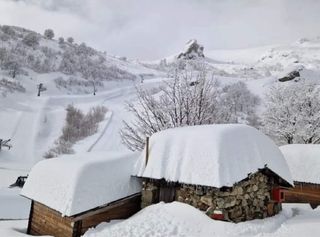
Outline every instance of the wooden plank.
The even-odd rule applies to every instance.
[[[147,166],[149,158],[149,137],[146,137],[146,143],[145,148],[146,146],[146,152],[145,157],[146,155],[145,160],[145,166]]]
[[[320,205],[320,185],[314,184],[305,183],[297,182],[293,182],[295,183],[295,187],[291,189],[285,191],[285,203],[308,203],[316,205]]]
[[[57,237],[73,237],[73,228],[72,223],[70,218],[62,217],[60,213],[39,203],[34,202],[32,214],[32,217],[30,221],[30,234],[37,235],[51,235]]]
[[[89,217],[106,211],[120,206],[123,205],[128,202],[140,202],[141,198],[141,193],[137,193],[130,196],[116,201],[109,204],[108,205],[96,208],[93,210],[88,211],[82,214],[79,214],[72,217],[72,220],[75,222]]]
[[[29,234],[30,233],[31,223],[33,217],[33,213],[34,201],[33,202],[32,200],[29,214],[28,225],[27,230],[27,234]]]
[[[102,222],[109,221],[113,219],[124,219],[134,214],[140,210],[141,193],[138,193],[116,201],[104,206],[81,214],[73,217],[62,217],[60,212],[58,212],[40,203],[33,201],[33,206],[32,211],[30,214],[30,234],[39,235],[51,235],[57,237],[79,237],[89,228],[96,226]]]
[[[87,218],[83,219],[82,226],[84,228],[88,228],[93,227],[101,223],[102,222],[107,222],[114,219],[125,219],[131,216],[140,210],[140,203],[127,203],[127,204],[102,213],[97,214]]]
[[[73,232],[73,233],[72,237],[80,237],[82,234],[82,221],[78,221],[74,223]]]

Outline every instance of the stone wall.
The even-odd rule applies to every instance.
[[[244,181],[238,183],[231,188],[219,189],[215,188],[183,184],[174,186],[175,190],[175,200],[181,202],[189,204],[203,211],[205,211],[208,216],[212,217],[215,210],[222,211],[225,220],[237,222],[272,216],[278,213],[281,209],[281,204],[273,202],[271,198],[272,187],[274,186],[272,179],[261,173],[257,172]],[[159,201],[159,190],[161,185],[158,183],[149,181],[144,183],[142,194],[142,207],[155,203]]]

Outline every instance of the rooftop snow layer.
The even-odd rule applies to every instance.
[[[145,169],[145,156],[143,153],[136,164],[137,171],[136,176],[159,179],[163,178],[169,181],[177,181],[182,183],[217,187],[230,186],[246,178],[249,173],[253,173],[266,166],[289,183],[293,184],[290,172],[287,164],[279,148],[274,144],[272,140],[254,128],[246,125],[234,124],[222,124],[218,125],[205,125],[170,129],[156,133],[150,137],[149,154],[149,161]]]
[[[71,216],[134,194],[140,192],[141,188],[140,184],[136,178],[130,176],[133,171],[136,155],[132,154],[122,154],[116,153],[104,152],[102,153],[86,153],[74,155],[66,155],[58,158],[41,161],[34,166],[22,190],[21,195],[41,203],[67,216]]]
[[[314,183],[320,183],[320,145],[310,144],[293,144],[289,145],[286,145],[279,147],[286,159],[294,180],[297,181],[307,182]]]

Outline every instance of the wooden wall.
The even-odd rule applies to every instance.
[[[103,222],[108,222],[114,219],[125,219],[131,216],[140,210],[141,196],[140,194],[116,201],[105,206],[94,209],[72,217],[62,217],[60,213],[38,202],[32,201],[32,204],[30,212],[28,228],[28,234],[37,236],[42,235],[50,235],[56,237],[79,237],[83,234],[90,228],[94,227]]]
[[[33,201],[32,203],[29,220],[28,229],[28,234],[39,236],[40,235],[49,235],[57,237],[73,237],[74,230],[73,225],[74,225],[70,217],[62,217],[60,213],[37,202]]]
[[[285,203],[309,203],[313,209],[320,205],[320,184],[316,184],[300,182],[295,181],[294,183],[295,187],[291,189],[285,191]]]
[[[134,196],[117,201],[109,205],[74,217],[73,219],[78,225],[77,230],[80,234],[84,234],[88,229],[94,227],[99,224],[103,222],[108,222],[115,219],[126,219],[136,213],[140,210],[141,199],[141,195],[134,195]],[[80,236],[79,234],[75,236]]]

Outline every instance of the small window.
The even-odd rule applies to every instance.
[[[284,198],[284,192],[281,191],[280,194],[280,199],[283,200]]]

